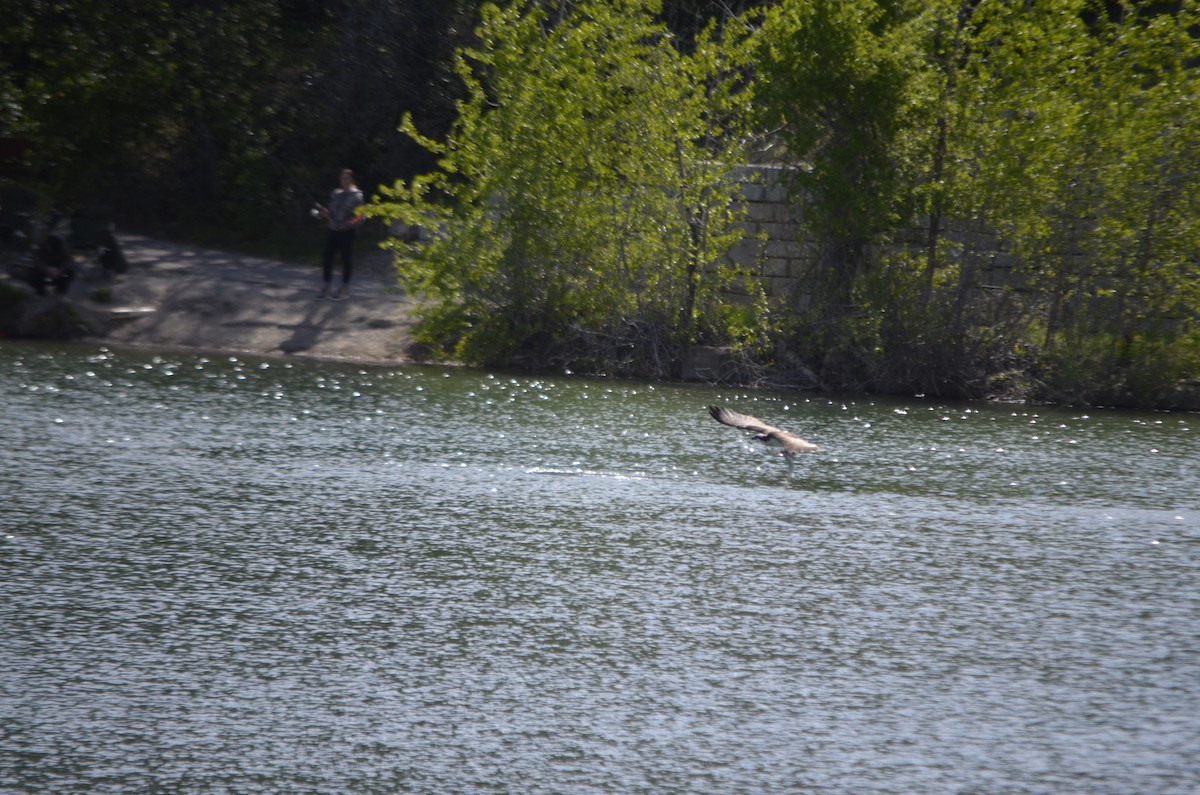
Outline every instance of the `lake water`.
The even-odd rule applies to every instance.
[[[0,791],[7,793],[796,793],[1196,793],[1200,788],[1200,416],[827,396],[435,368],[383,368],[30,345],[0,342],[0,483]],[[799,460],[794,480],[781,459],[707,416],[708,403],[724,403],[801,434],[826,450]]]

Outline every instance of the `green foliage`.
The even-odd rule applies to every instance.
[[[1114,337],[1100,333],[1088,335],[1069,349],[1060,347],[1045,351],[1033,369],[1038,381],[1031,396],[1051,402],[1070,404],[1096,404],[1166,408],[1172,407],[1181,384],[1195,381],[1196,362],[1200,360],[1200,333],[1193,329],[1185,333],[1166,336],[1152,333],[1141,333],[1126,337]]]
[[[215,180],[214,150],[219,144],[241,134],[258,106],[257,82],[246,77],[271,69],[277,52],[277,6],[272,0],[208,5],[162,3],[155,0],[112,2],[26,3],[7,12],[1,39],[4,55],[0,60],[0,129],[34,140],[34,163],[45,184],[58,194],[87,194],[102,190],[101,176],[122,168],[147,169],[183,149],[196,155],[210,191]]]
[[[892,10],[879,2],[847,3],[834,0],[782,2],[765,13],[756,39],[759,80],[755,87],[762,100],[758,106],[765,126],[778,129],[789,155],[797,164],[795,193],[800,200],[812,202],[807,228],[825,244],[824,257],[813,269],[812,278],[822,304],[845,304],[855,280],[869,265],[866,246],[876,235],[894,226],[898,188],[892,148],[902,116],[912,48],[892,34]]]
[[[1085,0],[1038,3],[949,0],[855,4],[785,0],[763,17],[759,53],[761,73],[771,79],[763,111],[798,164],[803,200],[812,202],[806,232],[819,241],[808,288],[815,308],[796,312],[792,333],[829,384],[984,395],[996,380],[1037,360],[1044,380],[1111,385],[1114,372],[1144,401],[1200,369],[1194,346],[1182,343],[1200,305],[1200,179],[1200,132],[1193,122],[1200,51],[1200,5],[1190,0],[1167,7],[1148,3],[1106,4]],[[1170,366],[1146,367],[1143,356],[1169,360]]]
[[[1194,346],[1179,346],[1200,302],[1197,253],[1200,249],[1200,194],[1195,176],[1200,170],[1200,135],[1191,119],[1198,87],[1195,67],[1200,51],[1193,33],[1200,24],[1200,6],[1193,2],[1180,3],[1174,13],[1151,12],[1148,5],[1128,5],[1109,15],[1104,7],[1081,2],[1037,10],[1009,9],[986,22],[999,41],[988,54],[988,64],[1000,60],[1004,68],[985,72],[985,91],[1002,105],[989,108],[994,136],[985,150],[998,187],[990,222],[1017,256],[1026,283],[1036,290],[1045,312],[1041,343],[1049,382],[1088,383],[1103,391],[1123,382],[1142,403],[1153,403],[1155,393],[1172,390],[1176,380],[1200,372]],[[1140,356],[1160,356],[1172,366],[1148,367]]]
[[[433,230],[432,241],[394,245],[401,277],[412,290],[431,299],[419,334],[438,349],[470,362],[556,366],[665,375],[675,372],[682,347],[697,340],[730,340],[729,316],[720,313],[720,289],[734,277],[723,258],[740,236],[736,186],[729,174],[739,155],[747,95],[741,84],[724,78],[741,66],[739,47],[707,34],[699,38],[691,55],[678,52],[668,31],[652,19],[658,4],[646,0],[578,3],[556,23],[538,4],[485,5],[477,48],[461,52],[457,73],[468,89],[445,145],[423,138],[408,121],[404,129],[441,157],[438,171],[384,189],[376,212],[388,219]]]
[[[158,0],[59,0],[32,0],[6,9],[0,32],[0,136],[15,136],[33,143],[21,180],[49,194],[61,209],[94,202],[117,206],[122,222],[241,245],[259,240],[282,227],[294,235],[306,221],[310,203],[336,184],[336,169],[353,166],[365,180],[419,166],[395,125],[403,108],[423,119],[443,117],[450,103],[446,71],[455,43],[470,35],[471,20],[481,0],[412,0],[408,2],[364,4],[350,0],[218,0],[202,3],[169,3]]]
[[[1195,117],[1200,57],[1200,0],[1058,0],[1033,4],[1024,0],[663,0],[532,0],[500,7],[477,0],[414,0],[404,3],[290,0],[166,3],[155,0],[33,2],[10,8],[0,29],[0,134],[32,140],[29,185],[62,209],[93,200],[119,206],[121,219],[263,251],[281,239],[315,252],[318,228],[296,226],[342,165],[357,169],[366,188],[385,181],[383,216],[431,231],[421,244],[393,241],[405,283],[428,299],[420,336],[436,352],[478,362],[670,375],[689,344],[732,345],[755,363],[800,358],[829,386],[976,396],[1029,389],[1067,400],[1125,399],[1153,405],[1200,369],[1194,329],[1200,300],[1200,133]],[[772,161],[793,167],[808,260],[796,296],[773,297],[726,265],[725,253],[741,233],[732,166],[744,160],[751,136],[769,141]]]

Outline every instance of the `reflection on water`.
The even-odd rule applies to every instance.
[[[1200,790],[1200,442],[1196,415],[1091,411],[807,395],[422,368],[380,369],[215,357],[149,355],[4,343],[0,348],[5,497],[0,512],[0,790],[7,792],[670,792],[685,793],[856,792],[1180,793]],[[801,458],[792,481],[782,461],[706,416],[712,402],[727,403],[815,440],[828,452]]]

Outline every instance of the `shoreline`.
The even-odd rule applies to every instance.
[[[129,265],[127,272],[110,277],[103,275],[94,259],[76,256],[81,271],[65,295],[34,296],[22,320],[31,323],[66,306],[67,314],[82,318],[88,331],[73,341],[142,350],[158,350],[341,362],[382,366],[413,363],[409,299],[397,288],[389,255],[361,244],[355,253],[355,268],[348,298],[338,301],[316,299],[322,283],[320,265],[284,261],[164,241],[133,234],[119,234],[118,239]],[[340,264],[334,271],[334,284],[340,282]]]
[[[458,366],[451,362],[425,360],[414,348],[412,301],[399,289],[389,253],[362,243],[357,247],[350,296],[342,301],[316,300],[322,283],[320,266],[314,262],[298,263],[172,242],[134,234],[117,235],[130,268],[114,277],[104,276],[94,258],[77,255],[80,271],[66,295],[34,296],[25,283],[10,279],[29,298],[18,306],[22,318],[0,318],[0,341],[5,328],[28,327],[11,333],[13,339],[58,340],[136,350],[181,352],[211,355],[247,355],[270,359],[337,362],[364,366],[433,365]],[[684,382],[718,383],[719,379],[707,377],[720,371],[721,351],[697,347],[689,363],[693,376]],[[1200,381],[1178,385],[1174,399],[1149,411],[1200,412]],[[1137,408],[1131,395],[1113,394],[1088,404],[1096,407]],[[772,384],[776,388],[812,390],[808,387]],[[335,284],[340,278],[340,268],[335,268]],[[1044,405],[1022,400],[1019,404]]]

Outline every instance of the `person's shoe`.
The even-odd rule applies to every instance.
[[[318,300],[324,300],[330,297],[330,289],[328,285],[324,285],[315,298]]]
[[[342,300],[348,296],[348,289],[344,286],[339,286],[332,296],[332,300],[338,301]]]

